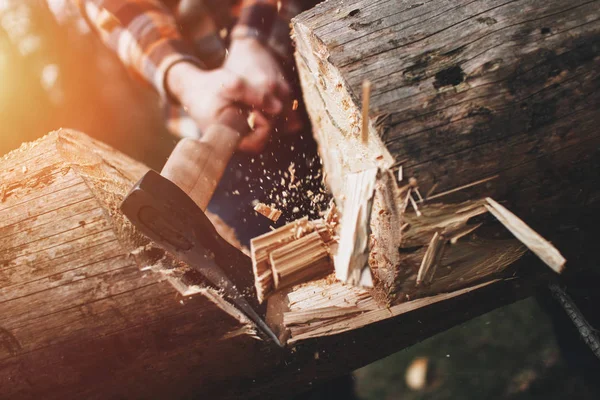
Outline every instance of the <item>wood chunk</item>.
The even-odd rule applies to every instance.
[[[486,207],[491,214],[495,217],[518,239],[551,268],[558,273],[562,272],[566,263],[566,259],[561,254],[552,244],[532,229],[514,214],[491,198],[486,198],[487,203]]]
[[[296,239],[298,234],[302,231],[309,228],[308,216],[291,223],[257,237],[251,240],[251,255],[255,280],[255,285],[259,302],[263,302],[267,295],[274,290],[274,284],[271,267],[269,263],[269,255],[271,251]]]
[[[330,273],[333,268],[329,252],[319,232],[315,231],[285,245],[276,249],[270,253],[270,262],[272,269],[275,289],[278,290],[299,283],[305,282],[314,278]]]
[[[259,203],[255,206],[254,210],[266,217],[274,222],[278,222],[277,221],[280,217],[282,213],[283,212],[279,210],[272,205],[270,206],[263,203]]]
[[[342,282],[368,287],[372,287],[372,279],[371,272],[367,264],[369,249],[370,219],[374,192],[378,168],[372,168],[356,173],[348,174],[345,184],[346,195],[341,212],[340,230],[340,241],[337,252],[334,258],[334,264],[337,278]]]
[[[268,296],[276,290],[309,280],[322,275],[332,270],[332,263],[330,254],[332,246],[335,246],[335,239],[332,225],[321,219],[308,222],[308,216],[298,220],[260,236],[251,240],[251,254],[255,279],[255,284],[259,301],[263,302]]]

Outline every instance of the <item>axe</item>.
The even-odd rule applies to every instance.
[[[152,170],[148,171],[133,187],[121,204],[122,213],[147,237],[198,272],[209,282],[222,292],[225,298],[252,321],[260,331],[278,345],[282,346],[275,334],[264,321],[264,309],[259,306],[255,293],[251,263],[249,258],[221,237],[204,213],[217,185],[242,137],[250,131],[245,114],[234,108],[226,108],[211,126],[207,128],[200,140],[185,138],[179,142],[169,157],[160,174]]]

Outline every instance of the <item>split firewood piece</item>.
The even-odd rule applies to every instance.
[[[424,284],[428,285],[432,281],[443,254],[447,239],[438,232],[435,232],[432,238],[425,254],[418,272],[416,283],[417,285]]]
[[[554,246],[531,228],[514,214],[491,198],[486,198],[487,204],[485,206],[490,213],[509,230],[512,234],[535,254],[545,263],[557,273],[561,273],[565,267],[566,260]]]
[[[329,252],[326,245],[318,231],[314,231],[275,250],[270,253],[270,260],[274,281],[275,290],[277,290],[310,280],[330,273],[333,269],[332,263]]]
[[[305,217],[300,219],[251,240],[251,254],[258,300],[262,302],[276,290],[292,285],[310,280],[332,271],[331,249],[335,247],[334,225],[322,219],[310,221]]]
[[[337,253],[334,258],[334,264],[337,278],[343,282],[366,287],[373,287],[373,282],[371,272],[368,265],[369,247],[370,221],[375,185],[378,172],[378,168],[372,168],[356,173],[347,174],[345,185],[346,197],[343,203],[340,225],[340,239]]]
[[[254,209],[254,210],[261,214],[274,222],[278,222],[277,221],[280,217],[282,213],[282,211],[277,209],[272,205],[270,206],[266,204],[262,203],[257,203]]]
[[[267,295],[274,290],[274,284],[269,257],[271,251],[288,243],[294,240],[306,230],[311,229],[309,225],[308,216],[257,237],[251,240],[251,255],[258,301],[263,302]]]

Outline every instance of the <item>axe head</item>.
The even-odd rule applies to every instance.
[[[264,322],[264,309],[258,302],[255,292],[251,261],[248,257],[221,237],[206,215],[185,192],[172,182],[151,169],[136,183],[121,204],[122,213],[143,233],[158,245],[203,275],[208,282],[223,292],[227,299],[256,324],[261,331],[280,345],[276,336]]]

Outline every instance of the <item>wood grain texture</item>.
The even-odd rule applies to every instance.
[[[183,297],[164,278],[174,275],[164,267],[176,268],[180,266],[153,247],[125,220],[118,210],[121,199],[135,181],[146,171],[146,167],[83,135],[59,130],[34,143],[25,145],[1,159],[2,200],[0,204],[0,315],[0,377],[2,398],[70,398],[77,394],[87,398],[129,397],[181,396],[199,384],[189,378],[192,373],[208,387],[220,373],[235,374],[236,368],[224,368],[226,363],[218,356],[220,337],[240,330],[243,325],[203,296]],[[246,332],[245,337],[249,348],[261,345]],[[212,353],[216,363],[208,365],[198,361]],[[196,323],[200,315],[211,324]],[[206,343],[205,337],[214,337],[214,343]]]
[[[392,314],[373,312],[360,318],[362,328],[323,330],[294,339],[294,347],[279,351],[257,339],[233,308],[224,304],[216,292],[206,288],[188,269],[141,236],[119,212],[118,205],[132,184],[147,170],[145,166],[80,133],[61,129],[0,158],[0,242],[0,399],[127,398],[279,398],[282,393],[299,392],[330,378],[341,375],[484,312],[527,295],[531,292],[530,279],[494,283],[459,293],[450,293],[436,300],[404,305]],[[461,313],[448,312],[459,307]]]
[[[509,208],[521,217],[551,212],[557,201],[588,205],[598,200],[598,176],[592,173],[599,160],[600,84],[598,64],[600,55],[600,9],[598,1],[480,0],[442,1],[405,0],[351,1],[326,1],[297,17],[293,24],[297,45],[297,59],[308,108],[331,182],[336,174],[379,162],[403,168],[404,177],[417,177],[424,193],[437,184],[436,193],[499,174],[493,182],[457,194],[458,198],[487,195],[500,200],[510,200]],[[369,146],[360,146],[358,136],[361,85],[367,78],[373,85],[370,102],[372,131]],[[336,198],[342,194],[334,182],[330,185]],[[568,189],[585,193],[576,200]]]
[[[296,43],[296,59],[307,106],[323,160],[329,188],[340,205],[346,193],[343,183],[348,174],[375,166],[395,172],[401,168],[404,181],[379,182],[371,220],[372,238],[370,266],[387,290],[394,281],[401,286],[413,272],[407,259],[416,256],[399,254],[398,248],[409,247],[400,228],[410,222],[403,211],[424,205],[393,194],[414,176],[422,193],[430,193],[433,202],[451,203],[493,196],[563,252],[561,239],[568,243],[564,226],[576,233],[581,231],[574,223],[581,211],[597,209],[600,198],[600,132],[597,128],[600,118],[600,5],[599,1],[479,0],[440,1],[416,0],[329,0],[295,18],[292,25]],[[366,80],[372,83],[368,144],[360,141],[362,83]],[[574,247],[563,251],[578,257]],[[383,243],[395,237],[399,245]]]

